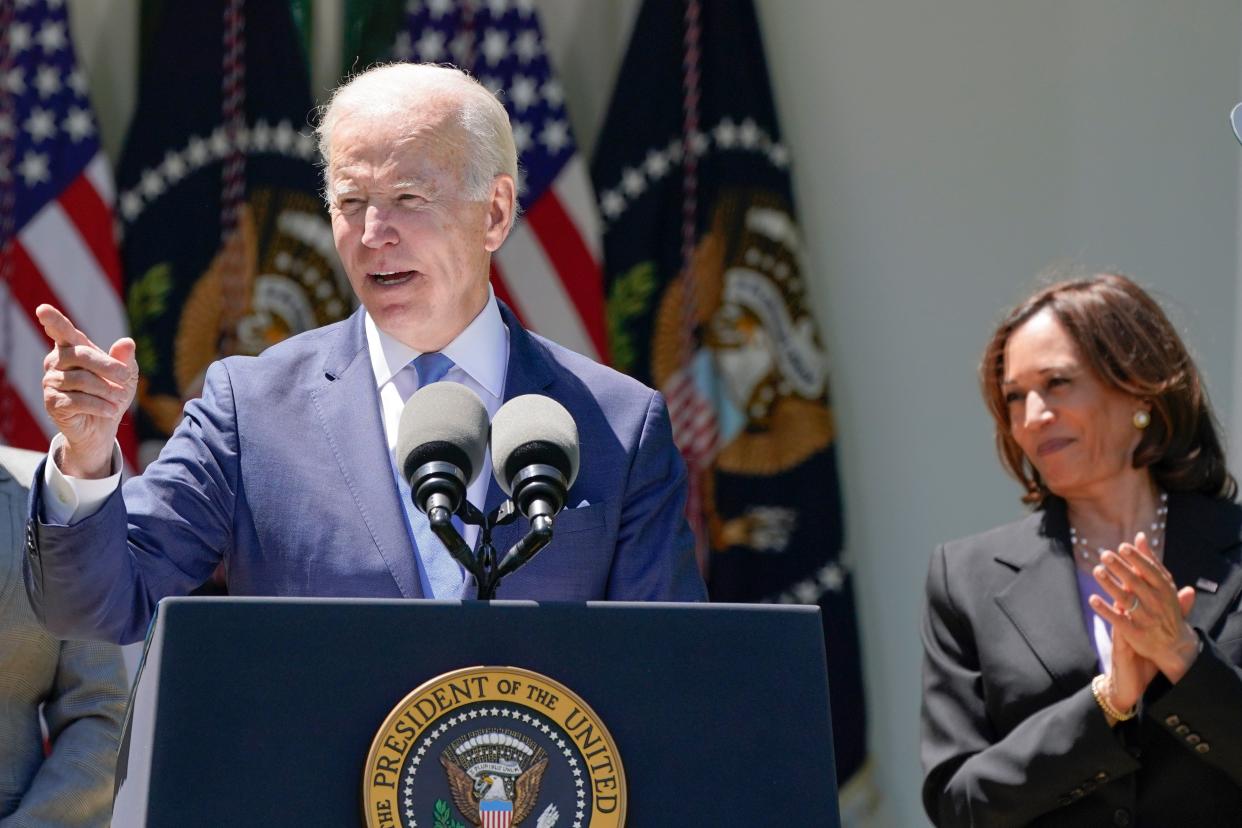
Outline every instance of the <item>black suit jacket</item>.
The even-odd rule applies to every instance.
[[[1230,502],[1191,495],[1170,495],[1165,562],[1178,586],[1196,585],[1196,601],[1189,619],[1204,643],[1199,657],[1177,686],[1158,675],[1143,698],[1139,716],[1110,730],[1090,691],[1090,680],[1100,669],[1082,615],[1063,502],[1057,501],[1023,520],[937,548],[931,561],[922,634],[925,649],[922,718],[923,801],[934,823],[944,826],[1242,825],[1242,508]]]

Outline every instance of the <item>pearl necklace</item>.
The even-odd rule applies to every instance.
[[[1162,492],[1160,496],[1160,502],[1157,508],[1155,518],[1151,525],[1151,531],[1148,537],[1148,543],[1153,551],[1158,550],[1163,539],[1167,523],[1168,505],[1168,494]],[[1092,545],[1086,538],[1079,536],[1072,524],[1069,529],[1071,546],[1083,560],[1089,560],[1092,556]],[[1095,551],[1096,557],[1106,550],[1105,547],[1097,547]]]

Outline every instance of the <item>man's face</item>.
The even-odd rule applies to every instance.
[[[513,181],[507,176],[496,177],[487,201],[470,201],[465,198],[466,143],[469,139],[449,107],[427,104],[400,120],[350,111],[341,115],[332,132],[328,195],[335,244],[352,287],[380,329],[419,351],[440,350],[465,328],[486,303],[491,253],[499,247],[507,234],[513,209]]]

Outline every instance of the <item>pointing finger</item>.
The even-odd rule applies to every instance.
[[[47,304],[41,304],[36,309],[36,316],[43,327],[46,335],[58,346],[88,346],[94,348],[98,348],[82,331],[75,327],[69,318],[56,308]]]

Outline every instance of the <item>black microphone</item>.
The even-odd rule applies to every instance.
[[[543,395],[524,395],[513,398],[502,406],[493,419],[491,430],[491,452],[495,478],[505,493],[513,499],[518,510],[537,527],[546,523],[549,529],[552,518],[564,507],[567,491],[577,477],[579,463],[579,443],[576,425],[571,415],[560,403]]]
[[[440,381],[425,386],[412,395],[405,405],[399,420],[396,453],[403,477],[409,481],[414,504],[431,518],[435,508],[444,508],[450,517],[464,506],[466,489],[482,469],[487,446],[488,414],[485,405],[472,390],[458,383]]]
[[[491,451],[495,478],[505,493],[511,497],[516,507],[530,521],[530,531],[511,548],[491,573],[486,584],[481,584],[480,597],[493,597],[499,579],[521,567],[552,540],[553,519],[564,507],[568,489],[577,477],[579,463],[579,443],[576,424],[567,410],[551,398],[539,395],[523,395],[512,399],[503,405],[492,420]]]

